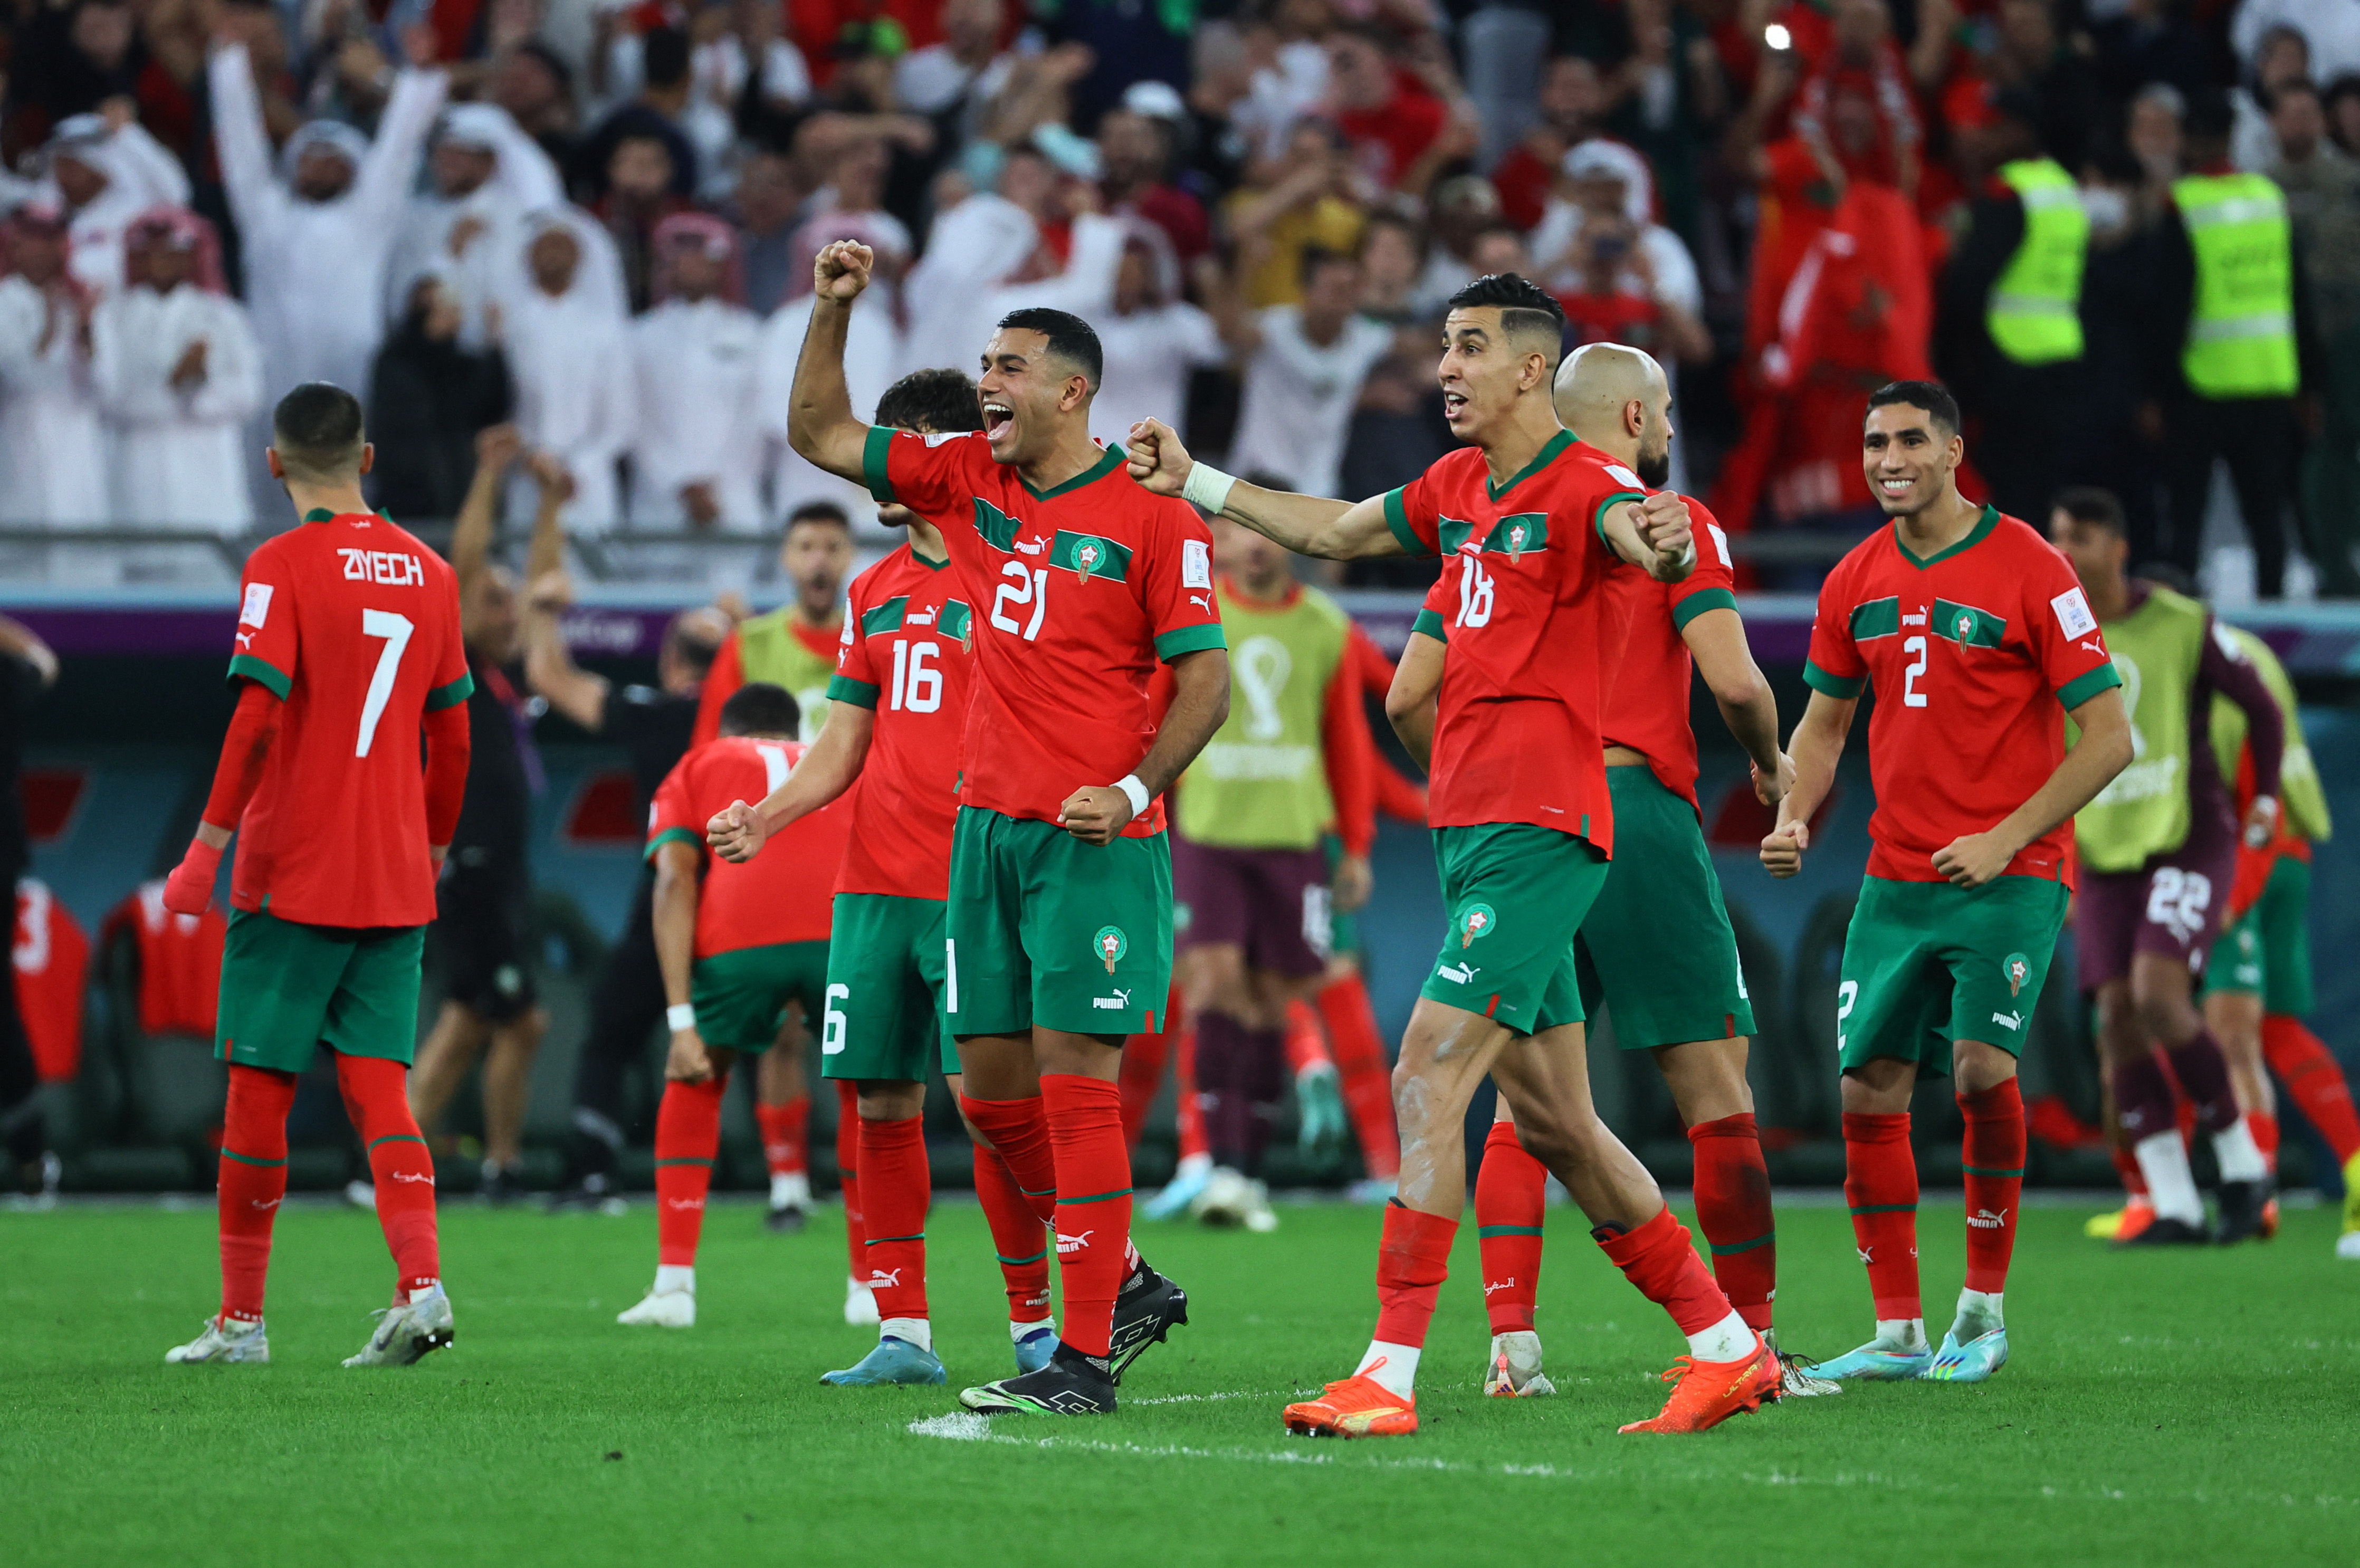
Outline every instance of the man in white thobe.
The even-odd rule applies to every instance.
[[[630,514],[636,528],[756,534],[764,525],[759,482],[765,439],[758,394],[761,320],[723,297],[735,246],[735,232],[722,220],[685,212],[663,220],[653,234],[659,303],[632,325],[639,400]]]
[[[631,446],[636,430],[636,370],[618,272],[601,286],[600,267],[614,267],[612,252],[594,249],[606,236],[594,219],[575,209],[533,214],[525,251],[531,285],[506,303],[504,339],[516,399],[515,420],[529,447],[553,455],[571,476],[574,490],[560,517],[568,530],[601,535],[624,520],[617,474],[617,459]],[[510,492],[511,516],[530,516],[539,493],[530,475],[517,476],[531,493]]]
[[[461,343],[474,349],[497,334],[487,329],[486,310],[511,287],[516,255],[528,244],[528,215],[558,206],[564,201],[562,179],[547,153],[519,128],[505,110],[489,103],[460,103],[445,111],[430,155],[432,191],[410,199],[388,271],[388,321],[399,321],[415,279],[432,272],[454,291],[463,310]]]
[[[1210,315],[1180,297],[1180,267],[1169,237],[1160,226],[1142,219],[1123,219],[1127,237],[1109,310],[1088,318],[1099,336],[1104,360],[1100,387],[1090,407],[1092,437],[1109,448],[1126,447],[1132,424],[1151,417],[1164,421],[1185,440],[1187,388],[1194,369],[1227,363],[1230,354]]]
[[[108,522],[107,463],[84,329],[87,298],[67,275],[69,227],[62,211],[53,207],[19,209],[8,221],[5,248],[11,270],[0,279],[0,524],[67,528],[96,526]]]
[[[1361,272],[1356,259],[1331,253],[1306,257],[1303,302],[1266,308],[1239,324],[1238,345],[1247,354],[1237,432],[1229,458],[1240,473],[1261,472],[1281,478],[1300,494],[1335,496],[1349,427],[1368,371],[1393,348],[1393,331],[1357,313]]]
[[[207,238],[203,220],[183,209],[158,209],[135,221],[126,243],[143,280],[100,305],[92,321],[93,378],[115,441],[115,511],[120,521],[137,527],[199,527],[231,535],[245,532],[256,518],[246,479],[245,426],[264,407],[261,359],[246,311],[237,301],[194,280]]]
[[[69,270],[93,303],[106,298],[125,286],[124,237],[130,222],[144,211],[159,204],[186,205],[191,193],[189,180],[178,159],[134,119],[116,123],[98,114],[83,114],[60,122],[42,151],[46,178],[36,192],[35,202],[60,204],[68,216],[71,235]]]
[[[863,487],[820,470],[794,452],[785,432],[793,379],[814,299],[806,282],[764,321],[758,393],[770,451],[770,517],[777,527],[806,502],[824,500],[837,504],[854,522],[857,535],[873,530],[877,505]],[[875,257],[874,285],[857,299],[848,322],[845,356],[846,377],[856,418],[872,419],[877,401],[901,373],[905,347],[894,315],[898,279],[909,266],[907,234],[869,223],[866,214],[832,213],[813,220],[805,226],[823,246],[838,239],[855,239],[870,245]]]

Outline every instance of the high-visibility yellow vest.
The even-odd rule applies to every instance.
[[[2265,175],[2189,176],[2173,183],[2173,197],[2188,234],[2195,259],[2195,303],[2180,363],[2190,387],[2202,397],[2227,398],[2291,396],[2300,381],[2294,334],[2290,223],[2283,191]]]
[[[2091,227],[2072,178],[2058,161],[2047,158],[2012,161],[2000,168],[1999,178],[2017,194],[2026,218],[2023,239],[1994,287],[1987,304],[1986,325],[1994,343],[2011,361],[2030,366],[2080,359],[2084,350],[2079,304]]]

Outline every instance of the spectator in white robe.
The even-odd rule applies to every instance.
[[[157,208],[134,220],[126,243],[137,281],[96,309],[92,328],[94,382],[115,439],[115,515],[126,524],[142,527],[196,526],[232,535],[251,528],[255,517],[246,479],[245,426],[263,407],[263,378],[257,345],[245,309],[222,289],[217,244],[206,221],[181,208]]]
[[[765,521],[759,486],[765,441],[757,391],[762,321],[735,301],[735,232],[725,221],[701,214],[681,213],[662,220],[653,234],[658,304],[631,325],[639,411],[632,452],[631,522],[639,528],[739,533],[759,532]]]
[[[571,476],[572,492],[560,516],[567,531],[603,535],[624,520],[617,463],[634,441],[637,405],[636,372],[618,267],[604,230],[586,212],[563,208],[532,215],[525,253],[530,286],[508,297],[504,332],[516,401],[515,420],[529,448],[552,455]],[[510,492],[511,515],[530,516],[540,488],[529,474],[518,474]]]
[[[758,394],[770,452],[770,498],[772,524],[779,527],[803,504],[822,499],[839,505],[860,535],[875,528],[876,504],[863,487],[820,470],[793,452],[785,433],[795,371],[812,310],[811,261],[821,248],[842,238],[870,245],[874,257],[871,286],[856,301],[847,326],[844,370],[856,418],[872,419],[877,401],[901,372],[905,352],[896,317],[896,298],[911,261],[905,228],[871,223],[867,214],[834,212],[809,220],[799,234],[815,243],[804,259],[803,284],[764,321]]]
[[[1091,406],[1091,434],[1109,448],[1126,446],[1131,424],[1152,417],[1162,420],[1185,440],[1187,392],[1193,370],[1226,363],[1230,354],[1212,317],[1181,298],[1181,268],[1170,239],[1161,225],[1130,218],[1110,310],[1090,319],[1100,341],[1105,361],[1101,384]]]
[[[241,241],[246,297],[253,302],[255,330],[263,348],[267,387],[273,397],[305,381],[322,380],[361,393],[386,327],[387,269],[424,144],[442,104],[448,82],[442,71],[409,69],[398,74],[374,140],[341,123],[315,119],[290,136],[275,172],[249,60],[243,44],[217,47],[207,66],[220,170]]]
[[[0,525],[71,528],[108,522],[107,460],[99,409],[91,377],[87,328],[90,297],[68,271],[69,223],[59,206],[20,207],[6,223],[5,274],[0,277]]]
[[[1064,310],[1094,321],[1110,312],[1127,230],[1121,222],[1097,212],[1097,187],[1088,180],[1065,176],[1029,144],[1010,150],[1001,186],[1022,198],[980,193],[967,197],[936,220],[921,262],[912,271],[903,296],[910,302],[905,368],[954,366],[971,372],[998,321],[1013,310],[1036,306]],[[1071,242],[1062,265],[1043,240],[1035,211],[1071,216]]]
[[[36,202],[61,204],[71,224],[70,271],[93,304],[119,290],[124,285],[124,234],[137,215],[157,205],[187,205],[191,193],[188,178],[179,160],[136,121],[120,114],[84,114],[60,122],[42,151],[47,178],[35,192]]]
[[[1246,357],[1237,436],[1229,459],[1239,472],[1262,471],[1283,478],[1302,494],[1335,496],[1350,422],[1369,370],[1393,349],[1393,332],[1357,312],[1362,274],[1356,257],[1314,248],[1305,252],[1303,302],[1272,307],[1233,321],[1230,338]]]
[[[455,293],[463,312],[460,343],[471,350],[497,335],[487,328],[486,311],[508,286],[514,257],[526,245],[528,216],[563,202],[563,180],[549,155],[517,125],[505,110],[489,103],[460,103],[445,111],[429,157],[432,189],[410,200],[388,271],[388,321],[398,319],[417,278],[432,272]]]

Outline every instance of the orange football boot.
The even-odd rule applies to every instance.
[[[1621,1426],[1620,1432],[1693,1432],[1705,1431],[1736,1413],[1756,1411],[1765,1400],[1777,1399],[1782,1381],[1781,1367],[1774,1352],[1760,1344],[1748,1357],[1732,1361],[1708,1362],[1683,1356],[1661,1377],[1676,1388],[1658,1417]]]
[[[1319,1399],[1290,1404],[1283,1413],[1286,1429],[1295,1434],[1349,1438],[1415,1434],[1417,1426],[1414,1395],[1397,1396],[1365,1373],[1328,1384]]]

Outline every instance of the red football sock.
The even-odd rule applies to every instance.
[[[1120,1091],[1114,1083],[1076,1074],[1043,1074],[1041,1099],[1048,1122],[1058,1197],[1054,1220],[1065,1319],[1061,1334],[1063,1342],[1087,1356],[1109,1356],[1112,1312],[1127,1271],[1132,1202],[1128,1152],[1122,1141]]]
[[[1866,1266],[1877,1320],[1922,1319],[1915,1224],[1919,1185],[1909,1140],[1910,1116],[1905,1112],[1891,1114],[1844,1113],[1841,1122],[1846,1149],[1845,1192],[1859,1251]]]
[[[1042,1218],[1022,1192],[1001,1155],[993,1148],[978,1143],[975,1150],[975,1178],[978,1196],[992,1235],[1008,1296],[1010,1321],[1016,1323],[1036,1323],[1050,1316],[1048,1241]]]
[[[727,1075],[718,1073],[702,1083],[667,1082],[658,1112],[654,1154],[659,1217],[659,1263],[667,1266],[694,1266],[713,1164],[718,1150],[721,1110],[727,1084]]]
[[[2109,1154],[2127,1196],[2142,1198],[2148,1196],[2146,1181],[2132,1149],[2117,1143],[2110,1146]]]
[[[1122,1049],[1118,1083],[1121,1094],[1126,1146],[1135,1149],[1154,1101],[1160,1092],[1163,1077],[1170,1058],[1175,1031],[1168,1027],[1163,1032],[1133,1034],[1127,1039]]]
[[[2256,1110],[2245,1114],[2249,1129],[2273,1177],[2277,1171],[2280,1133],[2278,1120],[2274,1113]]]
[[[1665,1308],[1683,1334],[1697,1334],[1723,1322],[1733,1311],[1729,1301],[1693,1247],[1689,1233],[1666,1206],[1645,1223],[1628,1232],[1610,1233],[1601,1229],[1592,1233],[1608,1258],[1647,1299]]]
[[[406,1301],[410,1291],[431,1287],[440,1279],[439,1250],[433,1161],[406,1099],[408,1066],[394,1061],[335,1053],[339,1088],[350,1119],[367,1149],[381,1228],[397,1268],[397,1301]]]
[[[1196,1018],[1187,1016],[1173,1033],[1175,1082],[1175,1116],[1176,1153],[1181,1160],[1210,1155],[1210,1145],[1203,1113],[1204,1107],[1196,1073]]]
[[[1396,1200],[1385,1205],[1377,1277],[1380,1311],[1373,1338],[1390,1344],[1423,1347],[1441,1286],[1448,1276],[1449,1254],[1460,1222],[1454,1216],[1434,1215],[1405,1207]]]
[[[987,1138],[1006,1166],[1020,1192],[1043,1225],[1054,1225],[1057,1189],[1054,1161],[1043,1100],[1038,1096],[1010,1100],[979,1100],[962,1095],[960,1101],[963,1116]]]
[[[296,1094],[297,1075],[235,1064],[231,1064],[218,1177],[219,1244],[223,1283],[221,1316],[249,1321],[261,1320],[274,1220],[286,1191],[287,1119]]]
[[[1365,983],[1357,970],[1322,988],[1317,998],[1339,1075],[1341,1094],[1353,1125],[1369,1178],[1391,1181],[1398,1177],[1400,1161],[1389,1069]]]
[[[1715,1278],[1745,1323],[1758,1333],[1771,1326],[1776,1279],[1775,1224],[1772,1207],[1769,1179],[1754,1113],[1740,1113],[1688,1128],[1694,1153],[1694,1194],[1699,1227],[1710,1247]]]
[[[1494,1121],[1485,1141],[1475,1186],[1474,1202],[1486,1308],[1493,1335],[1534,1329],[1538,1277],[1542,1257],[1546,1169],[1522,1147],[1513,1123]]]
[[[755,1114],[762,1142],[769,1174],[774,1177],[808,1172],[808,1126],[813,1104],[806,1094],[781,1105],[756,1104]]]
[[[2355,1115],[2352,1091],[2338,1061],[2300,1019],[2272,1014],[2262,1022],[2264,1052],[2269,1067],[2282,1079],[2298,1108],[2327,1141],[2339,1165],[2348,1163],[2360,1149],[2360,1115]]]
[[[1289,1000],[1284,1012],[1283,1052],[1289,1077],[1298,1077],[1306,1071],[1321,1064],[1334,1065],[1318,1015],[1307,1001],[1299,997]]]
[[[927,1318],[924,1230],[932,1185],[922,1116],[889,1121],[858,1119],[858,1134],[862,1186],[866,1278],[874,1292],[880,1318]]]
[[[2003,1292],[2011,1258],[2027,1149],[2027,1128],[2017,1079],[2011,1077],[1987,1090],[1955,1096],[1964,1120],[1963,1151],[1966,1221],[1965,1289],[1985,1293]]]
[[[847,1268],[849,1279],[864,1280],[868,1278],[865,1211],[858,1174],[858,1120],[857,1104],[857,1082],[839,1078],[836,1083],[838,1102],[836,1143],[839,1181],[847,1225]]]

